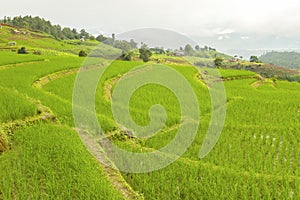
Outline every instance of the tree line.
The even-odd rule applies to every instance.
[[[35,31],[39,31],[47,33],[51,35],[57,39],[63,40],[64,39],[72,39],[89,38],[94,39],[92,35],[85,31],[85,29],[80,29],[82,30],[78,31],[74,28],[72,29],[68,27],[63,28],[59,25],[54,25],[49,21],[44,19],[37,16],[33,17],[29,15],[30,16],[26,16],[22,17],[23,16],[9,17],[5,16],[4,18],[0,20],[1,23],[13,26],[17,26],[16,27],[29,29]]]

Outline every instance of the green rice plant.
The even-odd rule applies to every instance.
[[[20,63],[29,62],[43,61],[44,59],[43,57],[35,55],[28,54],[26,55],[18,54],[14,52],[4,51],[0,51],[0,69],[2,65],[16,64]]]
[[[15,120],[22,119],[23,119],[30,116],[34,116],[37,112],[37,106],[21,95],[14,91],[4,88],[0,87],[0,94],[1,92],[0,101],[0,122],[2,123]]]
[[[10,151],[0,156],[0,199],[50,199],[54,198],[59,199],[123,199],[119,191],[116,190],[108,180],[103,169],[98,164],[96,160],[88,153],[78,137],[77,133],[66,127],[46,124],[40,123],[17,130],[14,134],[14,148]]]
[[[225,125],[218,143],[210,154],[199,161],[198,154],[210,122],[211,103],[208,90],[204,82],[198,78],[199,71],[191,66],[173,65],[171,67],[181,73],[191,85],[197,96],[201,113],[199,129],[193,143],[180,159],[163,169],[153,172],[140,174],[128,173],[122,174],[134,190],[141,192],[148,199],[279,199],[296,198],[299,194],[299,139],[297,131],[300,127],[299,115],[300,105],[300,84],[278,81],[274,84],[265,82],[254,88],[253,83],[258,82],[253,72],[220,69],[221,76],[234,80],[224,82],[227,98],[227,113]],[[66,55],[46,56],[47,62],[21,64],[23,66],[12,66],[0,71],[0,86],[5,87],[3,94],[13,95],[5,101],[8,106],[12,100],[25,96],[39,100],[44,105],[50,108],[61,123],[60,125],[38,124],[15,131],[14,148],[0,156],[0,178],[0,199],[20,198],[80,198],[110,198],[114,199],[119,198],[119,193],[108,183],[105,175],[93,158],[89,155],[81,144],[77,134],[65,126],[73,127],[72,104],[72,95],[76,73],[55,76],[63,71],[77,69],[82,65],[84,59]],[[114,61],[99,81],[95,102],[98,119],[105,133],[115,132],[110,138],[120,147],[133,152],[145,152],[154,151],[166,145],[174,138],[180,121],[180,108],[173,92],[162,86],[151,84],[141,87],[131,96],[129,109],[131,116],[137,124],[145,125],[149,123],[148,112],[153,104],[162,104],[168,115],[165,127],[154,136],[146,139],[126,137],[120,132],[112,114],[110,99],[106,97],[115,87],[121,76],[143,63],[135,62]],[[32,87],[33,83],[43,77],[50,77],[50,81],[40,89]],[[107,61],[96,58],[89,61],[88,65],[96,65]],[[98,73],[97,68],[86,71],[86,75]],[[18,109],[11,106],[8,114]],[[30,105],[22,105],[26,110]],[[24,103],[15,101],[18,106]],[[22,118],[24,114],[14,118]],[[13,117],[5,117],[7,121]]]

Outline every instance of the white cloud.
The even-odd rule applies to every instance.
[[[248,40],[249,38],[249,36],[241,36],[241,39],[244,40]]]

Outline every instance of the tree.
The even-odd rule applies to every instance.
[[[208,50],[211,51],[216,51],[216,49],[211,47],[209,47]]]
[[[129,42],[125,41],[126,40],[120,41],[118,40],[114,42],[114,47],[122,50],[122,54],[129,52],[131,50],[131,46],[130,46]]]
[[[196,45],[195,48],[195,50],[199,51],[200,50],[200,46],[198,45]]]
[[[134,56],[134,52],[133,51],[129,51],[129,52],[122,54],[122,56],[121,56],[124,60],[129,61],[131,61],[132,60]]]
[[[28,54],[28,53],[25,47],[21,47],[21,49],[18,49],[18,54]]]
[[[256,56],[251,56],[250,58],[250,62],[254,62],[258,63],[259,61],[258,57]]]
[[[91,35],[90,35],[89,39],[91,40],[95,40],[95,36]]]
[[[71,29],[67,27],[66,27],[64,28],[63,28],[62,32],[64,36],[68,39],[75,39],[75,36]]]
[[[73,28],[72,31],[73,34],[75,39],[80,39],[80,36],[75,28]]]
[[[136,49],[137,48],[137,44],[139,43],[135,42],[132,38],[129,43],[131,47],[131,49]]]
[[[81,29],[80,32],[80,37],[83,38],[89,38],[89,33],[86,32],[85,29]]]
[[[79,57],[86,57],[87,55],[88,54],[84,51],[82,49],[79,53]]]
[[[184,51],[185,51],[187,55],[192,55],[194,50],[193,49],[191,45],[189,44],[187,44],[184,49]]]
[[[215,66],[217,67],[221,67],[223,64],[223,58],[217,57],[214,61]]]
[[[100,42],[105,42],[103,41],[107,40],[107,37],[106,37],[101,34],[101,35],[98,36],[97,35],[96,40]]]
[[[139,49],[140,57],[144,62],[148,62],[150,57],[152,56],[152,52],[147,48],[143,48],[143,47]],[[144,46],[143,44],[142,46]],[[145,46],[147,46],[146,44]]]

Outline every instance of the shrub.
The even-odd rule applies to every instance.
[[[84,51],[80,51],[79,53],[79,57],[86,57],[87,55],[88,54]]]
[[[37,50],[36,49],[33,53],[33,54],[38,55],[42,55],[42,52]]]
[[[134,52],[131,51],[123,54],[122,55],[121,57],[123,60],[130,61],[132,60],[134,56]]]
[[[18,54],[28,54],[28,53],[25,47],[21,47],[21,49],[18,49]]]

